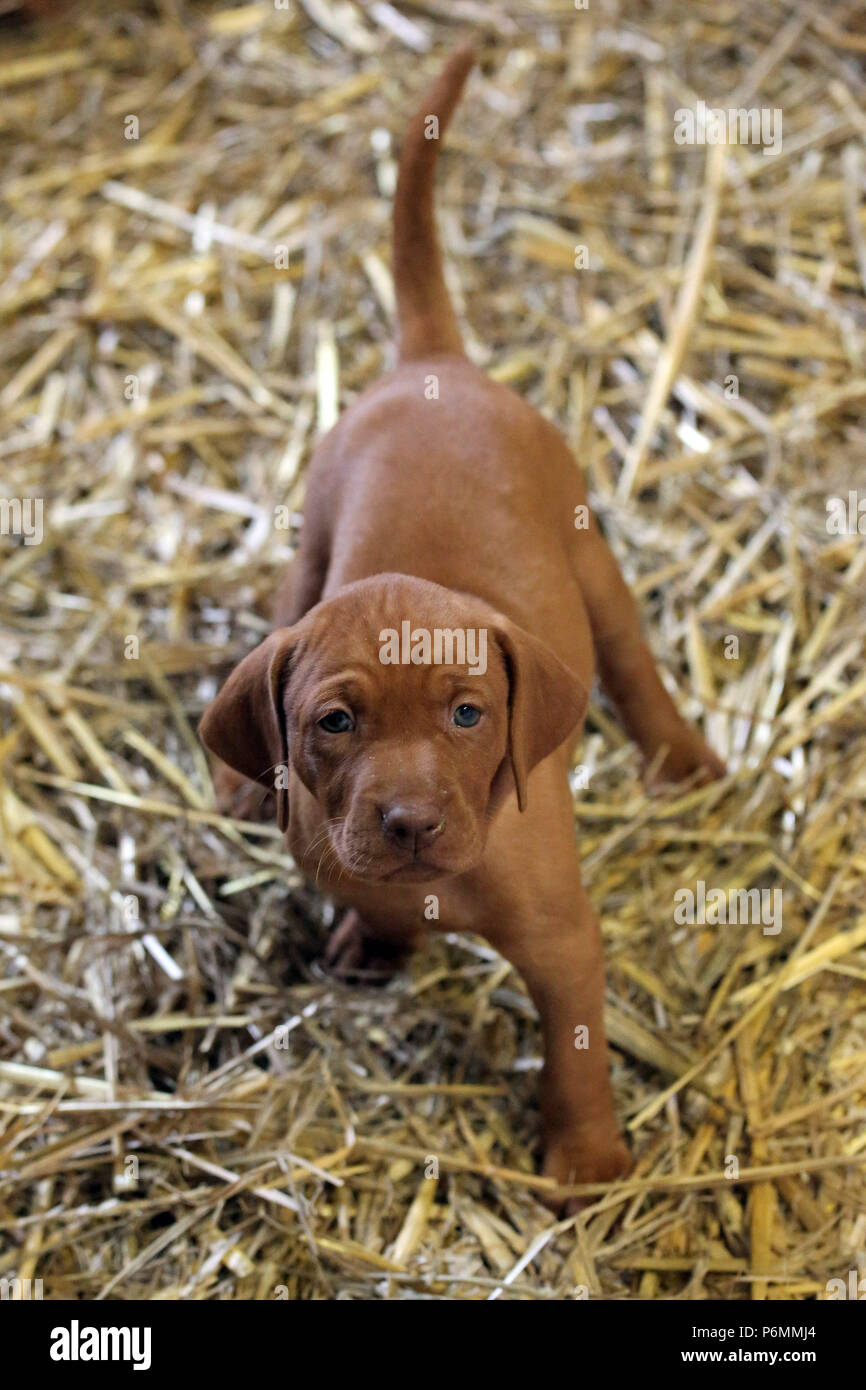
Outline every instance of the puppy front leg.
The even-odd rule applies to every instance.
[[[540,1089],[541,1116],[544,1151],[543,1173],[561,1183],[613,1180],[629,1172],[633,1161],[618,1128],[610,1077],[608,1051],[603,1022],[604,969],[599,923],[578,879],[576,885],[569,874],[568,893],[557,894],[554,902],[543,906],[543,897],[535,904],[531,920],[516,920],[488,934],[488,939],[519,971],[540,1014],[545,1056]]]
[[[357,979],[371,983],[385,983],[405,966],[410,956],[420,945],[422,933],[405,924],[373,919],[366,913],[362,914],[354,908],[350,908],[332,932],[327,944],[325,959],[327,967],[335,975],[344,979]]]

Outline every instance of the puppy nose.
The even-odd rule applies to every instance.
[[[398,803],[382,810],[382,821],[384,834],[398,847],[415,855],[431,844],[443,831],[445,824],[445,815],[434,807],[412,806]]]

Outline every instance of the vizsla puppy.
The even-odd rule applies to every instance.
[[[576,509],[587,502],[581,473],[558,431],[517,395],[488,379],[466,359],[443,279],[433,215],[434,122],[442,135],[474,60],[468,48],[454,54],[406,132],[394,212],[394,265],[399,341],[398,367],[361,396],[319,444],[311,461],[301,545],[277,608],[278,629],[238,666],[202,720],[201,739],[229,768],[275,793],[278,820],[298,864],[328,893],[351,908],[331,940],[331,960],[344,971],[392,961],[420,944],[427,929],[479,932],[522,974],[540,1015],[546,1056],[540,1085],[545,1171],[559,1182],[610,1180],[627,1171],[631,1161],[616,1122],[603,1026],[604,967],[598,922],[581,883],[568,778],[596,668],[629,733],[671,780],[722,772],[718,759],[675,710],[641,634],[635,604],[595,523],[575,529]]]

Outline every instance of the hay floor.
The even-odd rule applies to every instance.
[[[0,1277],[41,1278],[45,1298],[565,1298],[810,1299],[866,1261],[866,676],[863,669],[865,539],[827,531],[827,502],[864,482],[866,32],[853,4],[573,4],[568,0],[251,3],[247,5],[71,3],[52,20],[0,20],[3,236],[0,252],[0,493],[45,501],[42,544],[0,537]],[[533,1152],[539,1031],[520,980],[479,940],[440,940],[385,990],[336,986],[318,965],[333,910],[300,882],[273,829],[221,821],[194,725],[222,677],[267,629],[268,597],[289,553],[311,441],[392,356],[388,224],[396,143],[429,73],[477,23],[484,52],[444,154],[438,194],[452,280],[472,356],[555,418],[571,441],[673,690],[730,764],[729,779],[706,790],[645,794],[636,755],[596,696],[581,756],[590,787],[575,794],[584,868],[608,941],[610,1038],[618,1102],[639,1158],[635,1178],[560,1223],[538,1202]],[[673,112],[697,101],[783,110],[783,150],[677,145]],[[694,884],[783,890],[784,928],[676,925],[674,892]]]

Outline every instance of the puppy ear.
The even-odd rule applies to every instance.
[[[292,651],[298,639],[294,628],[283,628],[273,633],[247,656],[233,671],[215,699],[206,710],[199,725],[199,736],[207,748],[233,769],[251,780],[265,785],[277,795],[277,823],[282,831],[287,830],[289,815],[287,738],[282,698]],[[285,769],[284,775],[276,779],[275,770],[280,766]]]
[[[589,697],[585,687],[548,646],[511,621],[503,618],[500,622],[497,634],[506,663],[510,684],[508,750],[516,786],[519,810],[524,811],[526,807],[528,774],[563,742],[586,713]]]

